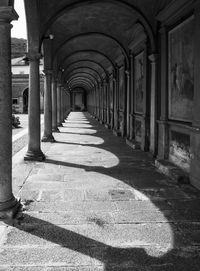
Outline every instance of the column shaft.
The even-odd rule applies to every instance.
[[[62,126],[61,115],[61,86],[62,85],[58,84],[57,89],[57,122],[58,126]]]
[[[52,84],[52,131],[55,132],[59,132],[59,129],[57,127],[57,82],[55,78],[54,77]]]
[[[42,140],[44,142],[55,142],[55,140],[52,134],[52,89],[51,91],[52,85],[52,71],[50,70],[45,70],[45,81],[44,100],[44,134]]]
[[[161,110],[158,131],[159,129],[158,144],[158,159],[168,159],[168,152],[169,148],[168,143],[168,136],[169,130],[167,121],[168,119],[168,114],[167,110],[168,106],[167,104],[168,100],[167,93],[167,31],[165,27],[162,27],[160,31],[161,37],[161,88],[160,92],[161,101],[160,99],[161,106]]]
[[[42,161],[45,157],[41,150],[40,145],[40,91],[40,85],[39,68],[39,64],[40,54],[35,53],[33,54],[28,54],[28,57],[30,62],[29,66],[30,70],[29,81],[29,97],[28,118],[29,121],[28,126],[29,135],[28,144],[28,150],[24,158],[24,160],[31,160]]]
[[[155,54],[153,54],[149,56],[149,58],[151,62],[151,101],[150,124],[150,150],[154,157],[156,155],[157,149],[156,143],[157,139],[157,123],[156,125],[157,117],[157,94],[156,87],[157,69],[157,55]]]
[[[130,57],[130,131],[129,136],[130,140],[133,140],[135,136],[134,135],[134,63],[133,54],[131,54]]]
[[[126,81],[127,97],[126,95],[127,100],[126,103],[127,101],[127,105],[126,120],[126,137],[129,138],[130,134],[130,99],[131,101],[130,96],[130,80],[129,71],[126,71]]]
[[[17,18],[17,15],[12,13],[12,12],[8,7],[8,12],[4,9],[0,8],[0,20],[2,16],[4,18],[0,22],[0,64],[0,218],[6,218],[9,216],[13,216],[17,209],[19,205],[18,201],[14,197],[12,191],[12,99],[11,76],[11,45],[10,30],[11,28],[10,21]]]

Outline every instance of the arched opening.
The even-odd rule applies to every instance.
[[[26,88],[23,93],[23,113],[26,114],[28,113],[28,105],[29,93],[28,88]]]
[[[83,88],[77,87],[72,90],[72,107],[73,111],[85,111],[86,109],[86,103],[85,90]]]

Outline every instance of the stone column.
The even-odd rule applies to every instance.
[[[62,109],[63,113],[63,119],[62,117],[64,123],[66,116],[65,112],[66,114],[66,95],[64,87],[62,87],[62,101],[63,111]]]
[[[65,98],[64,87],[62,87],[61,90],[61,101],[62,115],[62,119],[61,117],[63,123],[65,120]]]
[[[103,94],[104,88],[103,90],[104,86],[102,81],[100,84],[100,93],[99,91],[100,97],[100,123],[103,123]]]
[[[126,114],[127,112],[126,121],[126,135],[127,139],[129,138],[130,134],[130,76],[129,71],[124,72],[126,73],[126,82],[127,94],[126,98],[127,96],[127,110]]]
[[[28,122],[29,120],[28,127],[29,134],[28,145],[28,150],[24,158],[24,160],[42,161],[45,157],[41,150],[40,145],[40,136],[41,132],[40,127],[40,85],[39,64],[41,56],[39,53],[33,52],[29,52],[27,56],[29,60],[29,70],[30,68],[29,77],[29,99]]]
[[[166,28],[162,27],[160,31],[161,35],[161,95],[160,93],[161,101],[160,99],[161,107],[161,113],[159,123],[158,121],[159,126],[158,147],[158,159],[168,159],[168,126],[167,119],[168,121],[167,104],[168,100],[167,93],[167,35]]]
[[[110,125],[110,83],[108,78],[107,80],[107,122],[108,128]]]
[[[130,126],[129,139],[132,140],[133,140],[134,136],[134,115],[133,117],[134,111],[134,65],[133,54],[130,54]]]
[[[54,76],[53,78],[52,85],[52,131],[55,132],[59,132],[59,130],[57,126],[57,80]]]
[[[60,118],[62,124],[63,122],[63,88],[61,85],[60,92]]]
[[[151,95],[150,100],[151,98],[150,117],[150,151],[155,157],[157,150],[156,141],[157,143],[157,122],[156,124],[157,118],[157,91],[156,86],[157,88],[157,81],[156,83],[157,77],[157,54],[153,54],[149,56],[149,60],[151,61]]]
[[[8,216],[12,217],[15,213],[19,207],[19,203],[13,195],[12,190],[12,99],[11,76],[11,43],[10,32],[12,25],[9,23],[13,20],[18,18],[18,16],[14,10],[10,7],[0,7],[0,218],[7,218]]]
[[[66,117],[66,95],[64,87],[63,89],[63,121],[65,121]]]
[[[98,110],[97,105],[98,107],[98,97],[97,90],[97,86],[95,83],[95,118],[97,118]]]
[[[113,108],[114,116],[114,129],[117,134],[118,130],[118,86],[117,88],[118,80],[115,78],[113,78],[113,83],[114,87],[113,91],[114,97],[114,104]]]
[[[44,70],[45,75],[45,79],[44,98],[44,134],[42,138],[42,142],[55,142],[55,140],[52,134],[52,70]]]
[[[97,91],[97,95],[98,99],[97,97],[98,103],[98,114],[97,115],[99,121],[100,119],[100,111],[101,113],[100,108],[100,85],[98,82]]]
[[[104,125],[106,122],[106,101],[107,103],[106,94],[106,90],[107,92],[106,85],[106,79],[104,79],[103,83],[102,94],[102,98],[103,102],[102,100],[103,108],[103,114],[102,118]]]
[[[61,113],[61,84],[58,84],[57,87],[57,122],[58,126],[62,126]]]

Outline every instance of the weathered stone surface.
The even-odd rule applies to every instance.
[[[0,256],[0,261],[2,265],[8,264],[13,266],[14,265],[25,265],[29,266],[31,265],[42,266],[54,263],[61,264],[65,266],[78,266],[91,265],[91,259],[89,250],[86,248],[77,251],[66,248],[58,247],[54,247],[50,248],[48,247],[40,248],[36,247],[30,248],[24,247],[26,248],[6,248],[1,251]]]
[[[30,167],[21,165],[24,170],[20,171],[20,165],[12,174],[20,181],[15,183],[15,191],[19,191],[25,205],[22,219],[17,219],[9,226],[2,224],[3,242],[1,246],[0,259],[0,270],[31,270],[102,271],[149,271],[162,270],[166,271],[199,270],[200,259],[199,254],[200,245],[199,240],[199,224],[200,220],[199,203],[199,192],[191,186],[178,186],[161,174],[157,172],[150,158],[144,153],[138,150],[134,151],[126,145],[123,139],[113,136],[110,132],[99,126],[95,120],[89,117],[91,125],[95,125],[94,143],[102,141],[102,145],[95,145],[81,144],[87,141],[87,135],[79,134],[74,138],[71,129],[64,125],[61,132],[56,134],[56,139],[61,142],[51,144],[45,143],[45,149],[48,154],[46,161],[40,163],[34,162],[30,163]],[[73,113],[69,117],[74,121],[84,113]],[[77,122],[73,125],[76,130]]]

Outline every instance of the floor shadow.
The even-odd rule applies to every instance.
[[[147,254],[144,248],[125,248],[113,247],[77,233],[32,216],[27,214],[23,214],[22,220],[18,221],[18,223],[14,225],[18,229],[31,234],[47,241],[91,257],[99,261],[98,265],[103,264],[104,266],[104,271],[108,271],[115,270],[119,271],[148,270],[172,270],[176,271],[183,270],[198,270],[197,267],[200,262],[196,255],[191,259],[185,257],[174,250],[160,257],[153,257]],[[145,268],[152,266],[154,269],[140,269]]]
[[[88,133],[85,131],[81,131],[83,132],[79,131],[76,132],[76,131],[71,132],[61,131],[58,133],[65,134],[70,134],[74,135],[72,134],[81,135],[93,135],[97,133],[97,131],[92,129],[90,129],[88,128]],[[70,129],[72,129],[71,127]]]
[[[188,202],[180,197],[178,200],[172,196],[162,195],[162,200],[158,200],[161,192],[161,188],[168,189],[170,184],[171,189],[180,188],[176,184],[168,182],[167,178],[156,171],[153,165],[153,160],[144,152],[136,150],[134,151],[126,145],[123,138],[113,136],[112,131],[107,131],[106,136],[103,136],[104,127],[100,126],[97,122],[87,114],[83,113],[86,118],[90,121],[91,125],[97,127],[97,131],[94,135],[103,139],[105,141],[99,146],[88,144],[83,144],[86,146],[99,148],[109,152],[117,157],[119,162],[116,166],[107,168],[100,166],[90,166],[51,159],[52,158],[47,156],[45,163],[77,168],[87,171],[92,171],[109,176],[139,190],[147,196],[166,218],[166,221],[173,221],[173,226],[183,220],[180,219],[189,217],[195,209],[195,206],[190,205],[190,199]],[[160,271],[173,271],[184,270],[192,271],[199,270],[200,263],[200,259],[195,250],[191,251],[183,251],[178,248],[180,235],[178,237],[177,232],[173,231],[174,239],[174,248],[163,256],[153,257],[148,254],[145,249],[136,247],[132,248],[116,248],[65,229],[37,218],[24,214],[24,221],[30,221],[37,226],[29,232],[30,233],[54,243],[81,253],[92,257],[104,263],[104,271],[118,270],[123,271],[143,270],[139,268],[145,265],[145,268],[152,265],[152,269],[143,269],[145,270]],[[16,225],[20,230],[29,231],[22,220],[22,225]],[[185,194],[191,192],[187,185],[181,188]],[[55,142],[57,143],[75,145],[83,145],[70,142]],[[119,149],[118,142],[124,142],[123,148]],[[61,133],[74,135],[71,132],[61,131]],[[199,195],[198,192],[194,192],[194,196]],[[177,210],[179,214],[177,218],[175,214]],[[47,232],[51,228],[52,235]],[[166,204],[163,210],[163,203]],[[40,227],[45,224],[47,227]],[[156,190],[157,195],[153,194]],[[163,212],[165,210],[170,212]]]

